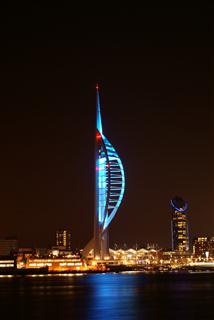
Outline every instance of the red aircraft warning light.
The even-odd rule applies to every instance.
[[[98,140],[102,138],[101,134],[100,133],[96,133],[96,139]]]

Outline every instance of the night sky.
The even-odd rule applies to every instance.
[[[157,243],[161,246],[170,247],[171,242],[170,225],[171,213],[169,202],[173,196],[181,196],[189,202],[190,237],[206,234],[214,235],[214,213],[213,126],[214,122],[213,101],[213,42],[212,11],[208,8],[130,8],[116,9],[110,14],[110,8],[100,8],[99,14],[94,11],[90,14],[82,13],[71,6],[58,5],[59,7],[44,8],[37,5],[28,8],[28,12],[15,8],[7,8],[2,12],[0,66],[1,71],[0,96],[0,237],[17,235],[21,245],[43,247],[54,244],[55,229],[68,227],[73,233],[73,247],[83,247],[91,237],[93,232],[94,192],[94,148],[96,93],[96,82],[100,84],[103,125],[104,133],[120,155],[124,165],[126,176],[126,190],[124,200],[110,228],[110,242],[127,245]]]

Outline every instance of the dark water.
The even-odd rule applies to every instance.
[[[214,320],[214,273],[201,274],[197,273],[193,274],[162,274],[124,273],[122,274],[106,274],[51,276],[0,277],[0,319],[33,319],[59,320],[76,319],[95,319],[99,320],[108,319],[143,319],[147,320],[160,319],[180,320],[191,319],[210,319]]]

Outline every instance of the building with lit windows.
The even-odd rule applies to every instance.
[[[94,234],[91,240],[83,250],[83,256],[87,257],[89,253],[93,250],[93,257],[96,259],[104,259],[109,257],[109,245],[108,232],[109,226],[119,208],[124,194],[125,186],[125,179],[123,166],[119,156],[114,148],[105,136],[103,132],[101,117],[100,105],[99,89],[97,85],[97,95],[96,126],[95,149],[95,201],[94,224]]]
[[[193,244],[193,255],[196,257],[206,257],[206,256],[209,251],[209,241],[208,237],[198,237],[194,239]]]
[[[176,197],[170,201],[170,204],[173,211],[172,216],[171,224],[172,242],[172,250],[178,252],[176,253],[184,254],[189,252],[189,232],[187,216],[186,211],[187,213],[188,206],[187,202],[183,200],[183,199],[179,197]]]
[[[15,263],[14,259],[8,259],[4,258],[6,259],[0,259],[0,274],[3,273],[12,272],[10,271],[15,270]]]
[[[211,237],[209,240],[209,251],[208,249],[209,253],[209,257],[214,258],[214,237]]]
[[[27,268],[34,268],[36,269],[43,268],[47,267],[49,271],[65,271],[80,270],[84,265],[84,264],[81,259],[74,257],[68,259],[56,258],[51,258],[41,259],[35,258],[27,259],[24,267]],[[23,266],[21,266],[17,265],[17,268],[23,268]]]
[[[193,240],[193,254],[195,258],[203,259],[204,258],[214,258],[214,237],[208,238],[210,237],[205,236],[201,236],[196,238]]]
[[[62,229],[64,230],[57,230],[56,233],[56,246],[59,248],[61,248],[65,250],[71,250],[71,232],[68,230]]]

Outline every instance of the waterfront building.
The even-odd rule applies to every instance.
[[[97,85],[96,89],[97,93],[96,122],[95,152],[95,201],[94,224],[94,233],[93,237],[83,250],[83,256],[86,258],[93,249],[93,257],[96,259],[104,259],[109,257],[109,245],[108,232],[109,226],[119,208],[124,194],[125,186],[125,179],[123,166],[120,158],[114,148],[104,135],[102,125],[100,105],[99,89]]]
[[[18,248],[18,240],[15,238],[11,237],[8,237],[0,239],[0,256],[10,256],[13,252],[14,251]]]
[[[25,268],[27,260],[35,255],[35,250],[34,248],[26,247],[22,247],[15,250],[14,255],[14,256],[16,260],[16,264],[17,268]]]
[[[83,269],[85,265],[81,259],[77,257],[73,256],[73,257],[65,259],[63,258],[43,258],[45,259],[39,258],[31,258],[27,259],[25,266],[26,269],[31,269],[31,268],[35,269],[46,268],[50,271],[72,271],[76,270],[77,271]],[[16,267],[19,268],[19,266]]]
[[[15,263],[14,259],[2,258],[0,260],[0,273],[10,271],[15,269]]]
[[[57,230],[56,233],[56,246],[59,248],[66,250],[71,250],[71,233],[70,231],[65,229],[60,229],[62,230]]]
[[[182,253],[178,251],[165,250],[161,250],[160,252],[159,250],[159,258],[160,264],[165,265],[167,265],[173,268],[177,267],[179,265],[184,265],[190,261],[191,261],[191,258],[186,253]]]
[[[65,247],[59,246],[52,246],[51,249],[48,249],[48,256],[51,257],[69,257],[74,254],[73,253],[71,250],[66,250]]]
[[[204,258],[208,255],[209,249],[209,241],[208,237],[202,236],[204,237],[198,237],[194,239],[193,244],[193,254],[194,256],[200,258],[198,257]]]
[[[208,249],[209,253],[209,257],[214,258],[214,237],[211,237],[209,240],[209,251]]]
[[[35,257],[40,258],[44,258],[49,256],[49,249],[47,248],[35,248]]]
[[[125,250],[123,249],[118,249],[116,250],[110,249],[110,255],[114,263],[122,264],[127,265],[142,265],[153,264],[157,264],[159,260],[158,255],[158,250],[152,249],[145,249],[143,248],[137,249],[130,248]]]
[[[214,257],[214,237],[209,237],[204,235],[196,238],[193,241],[193,253],[194,257],[200,260],[201,259],[213,259]]]
[[[172,250],[177,252],[181,254],[185,254],[189,252],[189,230],[187,216],[186,212],[188,208],[188,205],[186,201],[179,197],[176,197],[170,201],[170,204],[173,211],[172,216],[171,224],[172,242]]]

